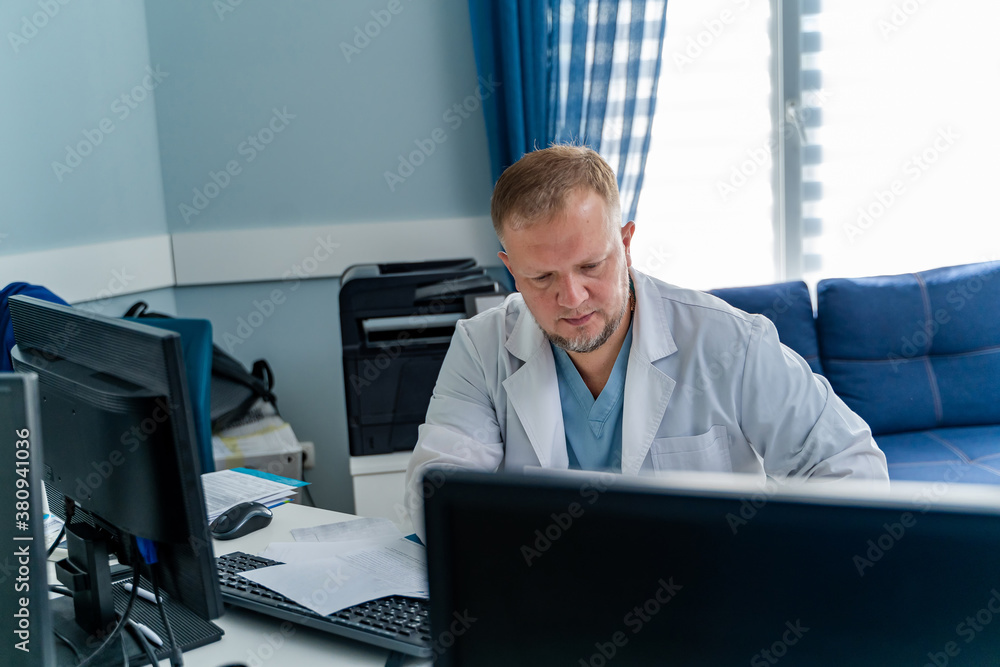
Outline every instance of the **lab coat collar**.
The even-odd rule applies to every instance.
[[[511,406],[519,419],[541,466],[545,468],[568,468],[568,456],[565,445],[565,435],[553,355],[544,334],[522,300],[518,318],[504,346],[512,355],[525,362],[523,366],[505,379],[502,383]]]
[[[623,410],[622,473],[626,475],[637,475],[647,455],[665,412],[676,382],[654,366],[653,362],[677,352],[677,347],[671,334],[659,290],[655,282],[645,274],[631,270],[636,296],[636,307],[633,317],[633,339],[626,379]]]
[[[528,309],[521,296],[517,295],[519,299],[519,314],[514,326],[505,344],[506,349],[515,357],[526,362],[539,353],[539,349],[548,342],[542,330]]]
[[[649,362],[657,361],[676,352],[677,348],[671,333],[659,290],[655,282],[647,275],[633,269],[629,271],[632,277],[636,295],[636,307],[633,327],[634,337],[632,349],[637,350]]]

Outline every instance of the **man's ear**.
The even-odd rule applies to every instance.
[[[635,225],[634,221],[630,221],[621,228],[622,241],[625,251],[627,266],[631,266],[632,265],[630,253],[631,241],[635,231]]]
[[[518,292],[520,290],[517,284],[517,279],[513,271],[512,272],[510,261],[508,255],[503,251],[498,252],[498,256],[504,264],[511,276],[514,278],[515,288]]]

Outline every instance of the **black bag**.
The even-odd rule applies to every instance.
[[[273,373],[268,363],[262,359],[256,360],[253,364],[252,370],[248,372],[242,363],[213,343],[210,396],[210,417],[213,434],[221,431],[241,420],[247,415],[258,400],[263,400],[276,408],[276,397],[271,391],[274,385]],[[123,317],[148,318],[171,318],[171,316],[149,311],[147,302],[139,301],[132,305]]]

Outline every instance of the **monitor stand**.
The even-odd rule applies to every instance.
[[[57,578],[73,592],[73,597],[63,596],[50,600],[53,627],[58,634],[55,642],[57,665],[76,666],[80,660],[66,642],[74,645],[84,659],[101,645],[108,634],[116,627],[118,618],[126,609],[131,594],[122,586],[132,578],[123,572],[118,582],[112,582],[108,558],[108,545],[101,531],[86,524],[73,524],[67,531],[68,558],[56,564]],[[207,621],[161,592],[161,597],[175,640],[183,652],[220,640],[223,632],[216,624]],[[148,664],[145,653],[129,632],[123,630],[115,641],[91,664],[110,667],[124,664],[122,645],[123,638],[130,665]],[[129,617],[149,627],[163,640],[165,646],[153,650],[158,660],[169,658],[168,634],[162,623],[157,605],[137,597]],[[150,582],[141,577],[139,587],[152,591]]]

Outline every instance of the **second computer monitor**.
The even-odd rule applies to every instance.
[[[440,665],[572,665],[578,667],[610,665],[893,665],[994,664],[1000,649],[1000,490],[990,489],[963,503],[961,489],[919,491],[901,487],[893,495],[831,498],[832,488],[785,493],[770,486],[763,490],[660,488],[610,475],[584,479],[548,479],[436,471],[427,478],[426,522],[433,638]]]

